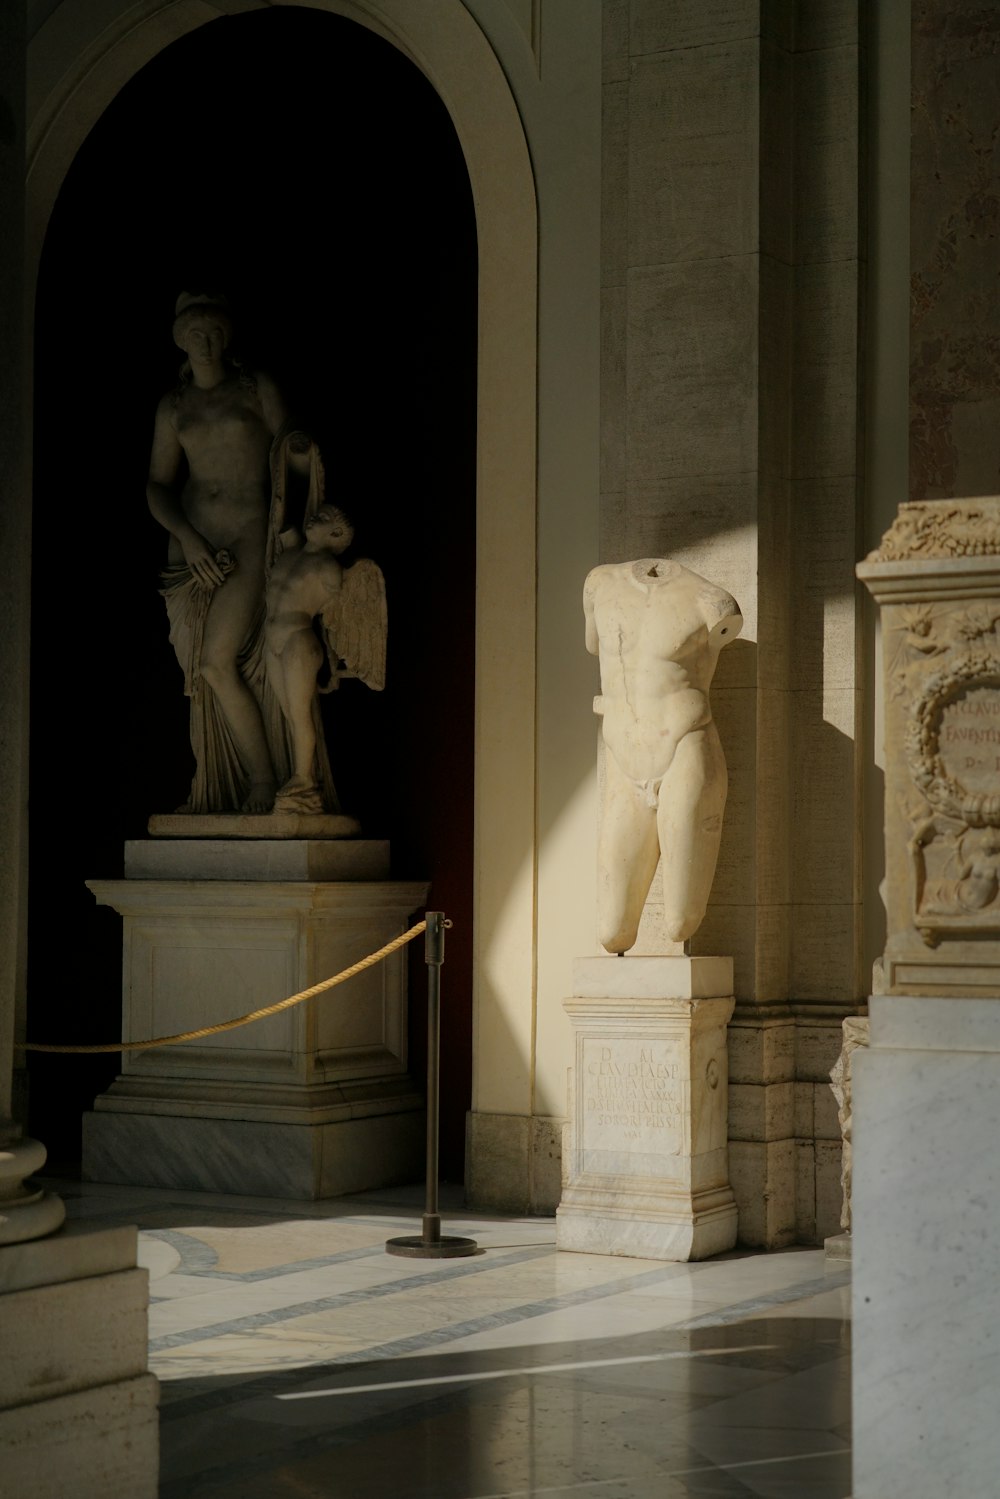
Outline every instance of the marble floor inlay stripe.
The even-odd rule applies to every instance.
[[[820,1278],[795,1284],[727,1307],[717,1312],[707,1313],[679,1324],[679,1330],[690,1331],[724,1325],[749,1318],[756,1313],[842,1287],[850,1283],[850,1269],[832,1271]]]
[[[488,1329],[501,1328],[556,1312],[576,1308],[644,1286],[676,1278],[677,1266],[660,1268],[618,1280],[454,1322],[425,1332],[397,1338],[364,1349],[327,1357],[324,1362],[330,1366],[401,1357],[440,1346]],[[377,1296],[397,1295],[441,1282],[446,1276],[441,1271],[402,1282],[397,1281],[282,1308],[150,1339],[151,1354],[197,1342],[366,1302]],[[477,1267],[482,1271],[548,1256],[552,1252],[546,1249],[505,1254],[499,1261]],[[466,1262],[462,1268],[450,1271],[452,1277],[474,1274],[476,1267]]]
[[[546,1248],[510,1252],[489,1264],[467,1261],[446,1270],[415,1276],[407,1280],[390,1280],[374,1286],[292,1304],[272,1311],[249,1314],[245,1316],[151,1339],[149,1347],[151,1353],[249,1330],[266,1325],[332,1311],[360,1303],[367,1304],[380,1297],[396,1296],[438,1283],[443,1279],[458,1279],[496,1268],[498,1264],[505,1267],[551,1254],[551,1250]]]
[[[199,1276],[209,1279],[247,1284],[384,1255],[384,1245],[380,1244],[340,1251],[328,1255],[296,1260],[272,1267],[245,1271],[228,1271],[217,1268],[217,1252],[202,1241],[180,1230],[156,1229],[147,1231],[148,1235],[174,1247],[181,1255],[180,1271],[185,1274]]]

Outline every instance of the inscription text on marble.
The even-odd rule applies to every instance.
[[[588,1148],[613,1149],[629,1147],[670,1154],[680,1151],[685,1090],[680,1062],[663,1043],[628,1041],[587,1042],[583,1077],[584,1131]]]
[[[998,774],[1000,770],[1000,688],[989,686],[970,686],[946,705],[942,711],[938,741],[938,754],[946,774],[971,792],[991,793],[996,791]]]

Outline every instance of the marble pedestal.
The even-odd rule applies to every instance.
[[[570,1119],[564,1151],[565,1185],[556,1218],[559,1249],[679,1261],[708,1258],[735,1246],[738,1212],[728,1178],[726,1026],[734,1006],[730,958],[626,957],[579,958],[573,965],[574,996],[565,1002],[574,1032]]]
[[[72,1225],[44,1239],[0,1247],[0,1321],[3,1355],[0,1359],[0,1493],[15,1499],[106,1499],[110,1495],[155,1499],[158,1492],[158,1381],[147,1370],[148,1272],[136,1267],[137,1232],[134,1227],[93,1228]]]
[[[854,1499],[940,1499],[940,1495],[988,1495],[996,1492],[1000,1458],[997,1393],[1000,1388],[1000,1170],[995,1142],[1000,1134],[1000,998],[874,996],[870,1002],[870,1046],[853,1054],[853,1165],[852,1208]]]
[[[123,1055],[122,1073],[84,1118],[83,1172],[87,1179],[302,1199],[321,1198],[422,1178],[425,1100],[407,1071],[406,948],[327,993],[260,1022],[193,1042]],[[142,842],[126,846],[126,879],[87,882],[99,902],[115,907],[124,917],[123,1039],[173,1034],[244,1014],[323,981],[385,944],[423,915],[427,884],[387,881],[388,846],[381,843],[289,840],[226,843],[222,840]]]

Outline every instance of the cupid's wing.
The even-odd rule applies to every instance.
[[[338,598],[323,611],[322,622],[335,677],[354,676],[374,690],[384,689],[387,640],[387,611],[384,577],[380,568],[371,559],[361,559],[344,571]],[[337,663],[343,661],[344,667],[338,670]]]

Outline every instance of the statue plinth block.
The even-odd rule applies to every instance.
[[[391,868],[388,840],[312,838],[236,840],[221,837],[189,840],[180,838],[128,840],[125,845],[125,879],[190,879],[344,881],[387,880]]]
[[[296,1198],[323,1197],[421,1178],[424,1141],[424,1099],[407,1071],[406,948],[328,992],[253,1024],[178,1045],[124,1053],[121,1075],[84,1119],[84,1175],[89,1179]],[[122,1039],[133,1040],[176,1034],[237,1017],[295,994],[344,970],[404,931],[426,904],[427,884],[369,879],[333,881],[288,878],[273,878],[134,878],[87,882],[99,903],[112,906],[124,917]],[[179,858],[212,864],[212,848],[180,849]],[[306,847],[297,852],[298,863],[309,863]]]
[[[147,1270],[137,1267],[137,1229],[133,1226],[98,1227],[72,1222],[48,1238],[0,1247],[0,1321],[3,1327],[3,1358],[0,1362],[0,1450],[3,1454],[3,1494],[38,1499],[53,1495],[116,1494],[135,1499],[157,1499],[159,1463],[158,1379],[147,1371],[149,1280]]]
[[[153,814],[146,826],[151,837],[187,839],[290,839],[309,840],[354,838],[360,833],[360,823],[354,818],[342,815],[288,811],[264,813],[174,814]]]
[[[626,955],[620,958],[600,956],[574,959],[572,967],[573,993],[578,998],[601,997],[672,999],[728,998],[733,995],[733,959],[728,957],[650,956]]]
[[[726,1027],[735,1004],[731,993],[710,992],[731,983],[731,960],[716,958],[607,958],[579,959],[574,965],[574,987],[588,990],[563,1002],[575,1033],[569,1129],[564,1155],[566,1182],[557,1215],[557,1244],[560,1249],[680,1261],[706,1258],[734,1247],[737,1234],[737,1210],[728,1178]]]

